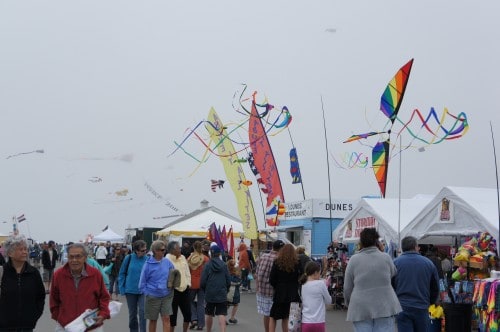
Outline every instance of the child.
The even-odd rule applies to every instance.
[[[231,288],[228,294],[228,307],[233,306],[230,317],[228,321],[232,324],[236,324],[237,320],[235,316],[237,312],[240,301],[240,294],[241,276],[241,272],[235,265],[235,260],[230,258],[227,262],[227,265],[230,276],[231,282]],[[231,297],[230,299],[232,291],[233,293],[232,299]]]
[[[305,269],[305,274],[301,276],[300,281],[302,285],[301,289],[302,303],[302,332],[325,332],[325,305],[333,303],[331,297],[328,291],[324,280],[320,280],[320,265],[312,261],[306,264]]]

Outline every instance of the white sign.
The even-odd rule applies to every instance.
[[[378,222],[374,216],[366,215],[368,216],[359,216],[354,219],[349,220],[343,232],[343,241],[351,241],[359,239],[361,231],[366,228],[376,228],[378,231]]]
[[[285,203],[285,220],[321,218],[330,218],[330,212],[331,214],[331,218],[335,218],[342,219],[348,215],[356,206],[356,200],[332,200],[331,203],[327,200],[323,199],[311,199],[309,200]]]

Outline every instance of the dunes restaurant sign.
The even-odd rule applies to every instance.
[[[330,204],[329,200],[314,199],[309,200],[285,203],[285,220],[318,218],[331,218],[343,219],[355,208],[355,200],[332,200]]]

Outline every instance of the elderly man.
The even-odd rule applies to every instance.
[[[282,240],[276,240],[273,244],[271,252],[263,254],[258,260],[256,273],[257,275],[257,310],[259,314],[263,315],[263,321],[265,332],[269,332],[270,312],[273,302],[273,296],[274,290],[269,281],[272,266],[276,258],[279,251],[285,244]]]
[[[427,331],[428,325],[428,308],[431,304],[435,304],[439,294],[439,279],[437,269],[431,260],[421,255],[418,250],[419,248],[416,237],[408,236],[401,240],[402,254],[393,261],[397,269],[397,273],[393,280],[393,285],[403,310],[397,316],[397,321],[398,331],[418,332]]]
[[[183,332],[187,332],[191,318],[191,307],[189,295],[189,289],[191,285],[191,276],[189,266],[187,260],[184,255],[182,255],[179,243],[180,242],[174,241],[169,242],[167,247],[168,251],[167,257],[173,264],[176,270],[178,270],[180,274],[180,285],[174,288],[174,295],[172,303],[172,308],[173,312],[170,318],[171,332],[173,332],[176,326],[178,309],[180,307],[183,317]]]
[[[70,323],[78,317],[87,309],[97,309],[96,317],[94,318],[94,322],[88,330],[93,330],[97,331],[102,330],[103,321],[110,318],[110,313],[108,308],[110,297],[101,274],[96,268],[87,265],[86,261],[88,253],[85,246],[79,242],[68,246],[68,262],[54,273],[50,294],[50,305],[51,317],[59,323],[56,331],[64,331],[63,327]]]

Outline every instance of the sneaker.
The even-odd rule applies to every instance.
[[[233,324],[237,324],[238,320],[237,322],[237,319],[229,319],[229,323]]]
[[[253,293],[255,292],[251,289],[248,289],[248,293]]]
[[[245,292],[249,290],[246,288],[241,288],[241,291]]]

